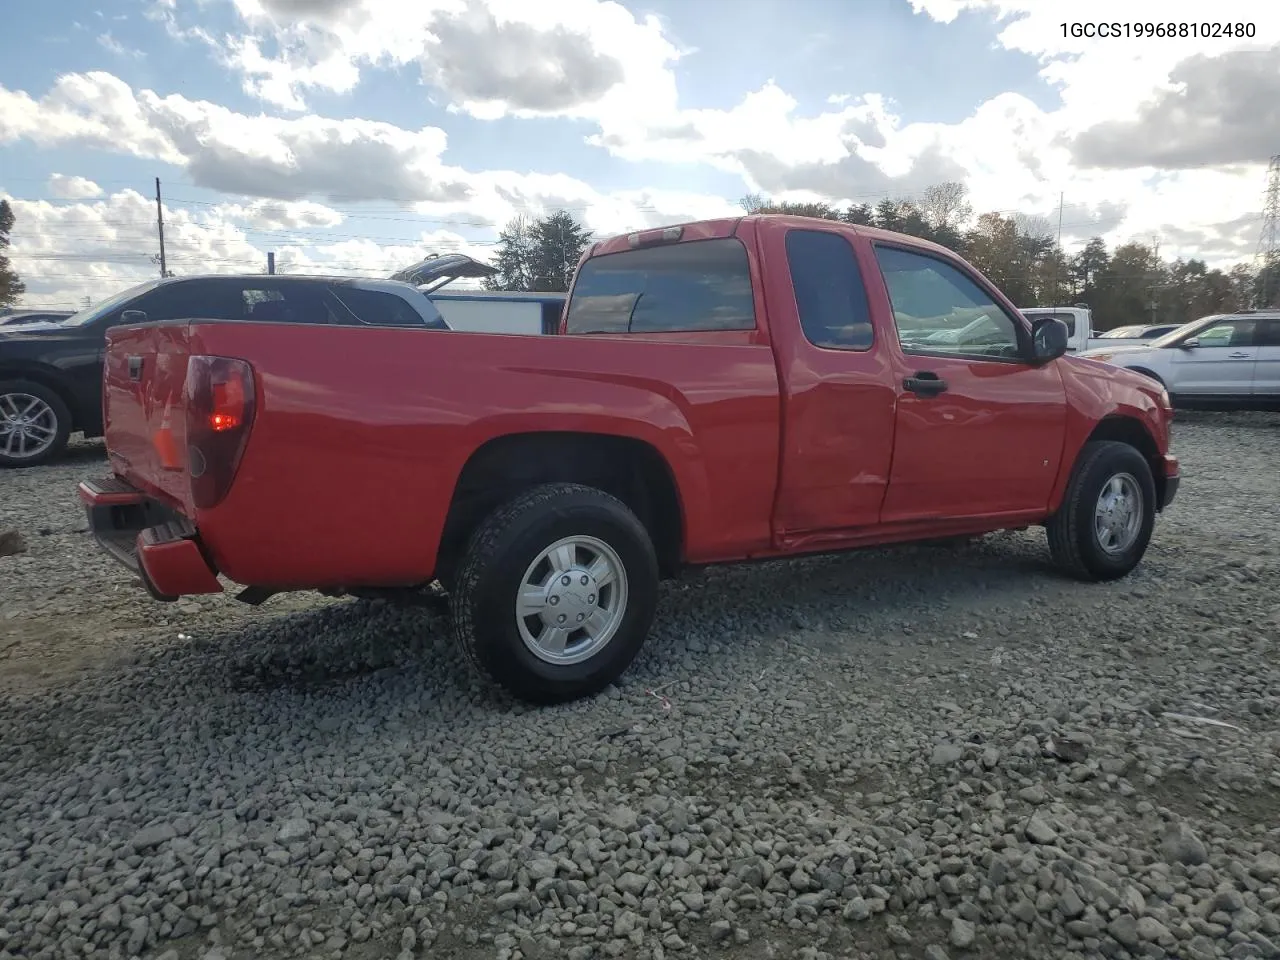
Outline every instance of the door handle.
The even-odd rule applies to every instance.
[[[949,389],[947,383],[931,371],[919,371],[903,380],[904,389],[921,396],[932,397]]]
[[[1251,359],[1252,355],[1246,352],[1237,352],[1227,355],[1231,359]]]
[[[134,381],[139,381],[142,375],[143,359],[141,356],[130,356],[128,359],[128,367],[130,379]]]

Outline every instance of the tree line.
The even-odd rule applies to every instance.
[[[1257,271],[1243,263],[1224,271],[1195,258],[1164,261],[1153,246],[1133,241],[1109,250],[1101,237],[1092,237],[1080,251],[1067,257],[1056,241],[1052,225],[1045,219],[991,212],[974,217],[964,183],[948,182],[928,188],[915,200],[885,199],[875,205],[859,204],[840,210],[826,203],[771,203],[756,195],[744,197],[740,204],[748,213],[777,213],[812,217],[891,230],[926,239],[959,253],[990,279],[1020,307],[1084,305],[1092,310],[1095,328],[1101,331],[1132,324],[1185,322],[1209,315],[1257,307],[1280,307],[1280,261]]]
[[[1211,269],[1200,259],[1164,261],[1154,247],[1133,241],[1109,250],[1101,237],[1092,237],[1080,251],[1068,257],[1057,244],[1052,226],[1045,219],[991,212],[974,217],[964,183],[947,182],[926,189],[917,199],[885,199],[876,204],[851,205],[842,210],[826,203],[773,203],[755,194],[739,201],[747,213],[781,213],[878,227],[927,239],[961,254],[1022,307],[1084,304],[1093,311],[1095,328],[1101,331],[1128,324],[1184,322],[1211,314],[1262,306],[1280,307],[1280,261],[1257,271],[1243,262],[1227,270]],[[578,262],[592,239],[591,233],[564,209],[540,218],[516,217],[501,230],[493,263],[498,272],[483,281],[486,289],[497,291],[567,292]],[[25,290],[7,255],[14,218],[9,202],[0,199],[0,307],[15,304]]]
[[[1227,270],[1211,269],[1200,258],[1163,260],[1154,246],[1132,241],[1110,249],[1100,237],[1091,238],[1081,250],[1068,257],[1057,243],[1052,224],[1041,218],[990,212],[975,216],[964,183],[948,182],[929,187],[916,199],[885,199],[876,204],[851,205],[842,210],[826,203],[773,203],[755,194],[739,201],[746,213],[780,213],[882,228],[926,239],[959,253],[995,283],[1020,307],[1085,305],[1093,312],[1095,328],[1101,331],[1132,324],[1185,322],[1208,315],[1264,306],[1280,308],[1280,262],[1258,271],[1243,262]],[[591,234],[567,212],[562,210],[541,219],[519,217],[509,222],[500,234],[494,263],[499,272],[484,283],[489,290],[567,291],[579,258],[591,241]]]
[[[16,304],[25,291],[25,286],[20,279],[7,254],[10,243],[10,236],[16,220],[8,200],[0,198],[0,307],[7,307]]]

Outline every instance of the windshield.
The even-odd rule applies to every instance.
[[[114,296],[76,313],[61,322],[62,326],[83,326],[93,322],[111,312],[125,302],[155,287],[161,282],[157,279],[133,286]]]
[[[1138,337],[1143,329],[1141,326],[1129,326],[1127,327],[1122,327],[1100,334],[1099,338],[1112,338],[1110,339]]]
[[[1152,348],[1161,348],[1174,345],[1181,340],[1194,335],[1214,323],[1229,315],[1218,314],[1204,317],[1197,321],[1193,321],[1183,325],[1158,338],[1149,341]]]

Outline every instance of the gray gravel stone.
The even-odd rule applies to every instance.
[[[1026,827],[1026,834],[1027,838],[1038,844],[1053,844],[1057,839],[1059,834],[1041,818],[1033,816]]]
[[[964,751],[960,745],[945,742],[934,747],[931,755],[930,762],[935,765],[948,765],[958,762],[963,756]]]
[[[1167,831],[1161,842],[1161,851],[1168,860],[1192,866],[1207,862],[1207,852],[1204,844],[1194,832],[1185,824],[1179,823]]]
[[[968,920],[957,918],[952,921],[949,936],[950,943],[957,948],[966,949],[972,946],[976,938],[976,925]]]
[[[1107,932],[1125,947],[1135,947],[1140,941],[1136,918],[1127,914],[1123,914],[1110,922],[1107,927]]]
[[[1280,628],[1280,473],[1272,462],[1277,415],[1180,415],[1174,431],[1186,478],[1176,504],[1160,518],[1149,557],[1129,578],[1094,589],[1046,571],[1042,532],[999,534],[957,551],[913,548],[717,571],[664,586],[654,635],[623,681],[599,698],[560,708],[530,710],[479,693],[440,616],[381,603],[284,594],[255,610],[222,595],[154,605],[86,537],[74,482],[104,468],[100,454],[77,442],[71,462],[0,475],[0,514],[14,509],[28,548],[0,565],[0,960],[215,958],[459,957],[668,959],[707,954],[845,960],[892,936],[891,952],[937,960],[963,954],[1013,960],[1032,937],[1038,960],[1270,956],[1280,935],[1280,849],[1272,800],[1280,784],[1280,666],[1273,652]],[[1175,719],[1168,714],[1222,719],[1237,729]]]

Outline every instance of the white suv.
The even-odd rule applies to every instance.
[[[1244,311],[1205,317],[1141,346],[1122,346],[1084,350],[1079,356],[1128,368],[1158,380],[1166,387],[1176,408],[1280,409],[1280,311]]]

